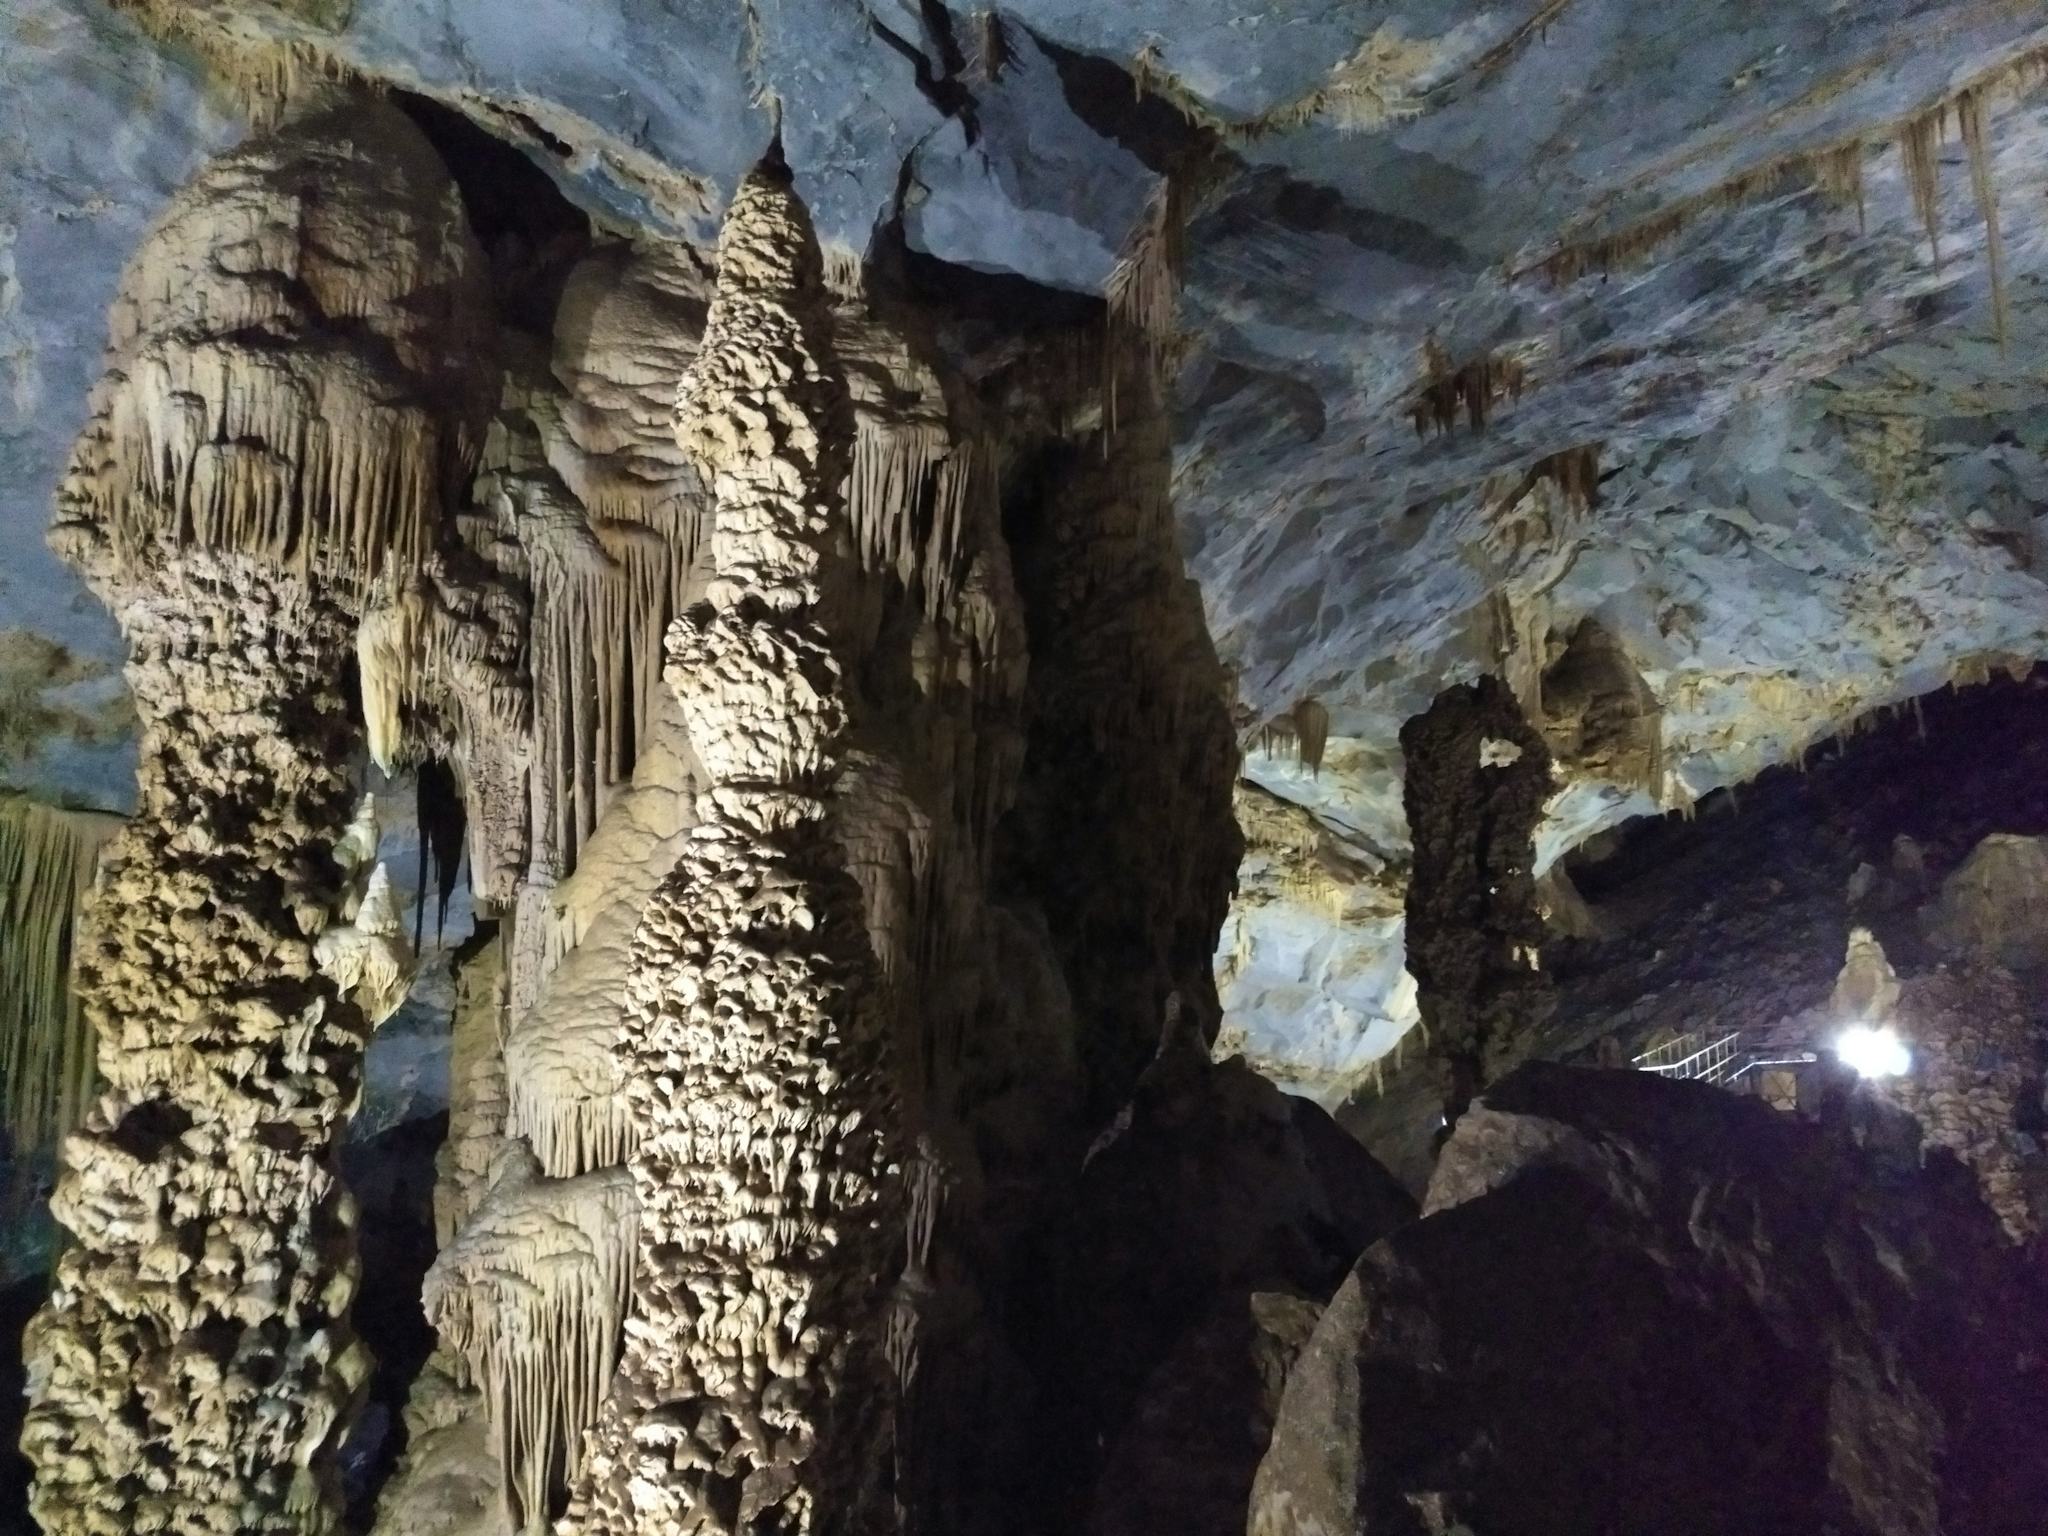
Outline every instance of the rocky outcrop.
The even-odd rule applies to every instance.
[[[2048,965],[2048,838],[1999,833],[1985,838],[1944,882],[1938,896],[1923,915],[1922,925],[1931,943],[1959,958],[2024,970]]]
[[[2040,1233],[2048,1206],[2048,1165],[2038,1141],[2044,1074],[2048,1074],[2048,1044],[2028,992],[2007,973],[1995,970],[1941,970],[1899,983],[1894,1021],[1911,1055],[1911,1071],[1882,1083],[1882,1092],[1921,1124],[1927,1149],[1950,1152],[1975,1175],[1984,1198],[2014,1242],[2022,1244]]]
[[[1414,852],[1406,894],[1406,965],[1416,981],[1424,1037],[1442,1075],[1445,1119],[1453,1123],[1477,1091],[1526,1054],[1549,1006],[1548,986],[1539,966],[1544,923],[1536,895],[1534,836],[1553,786],[1550,752],[1504,683],[1491,675],[1447,690],[1403,727],[1404,801]]]
[[[38,1520],[52,1533],[324,1531],[338,1516],[332,1464],[370,1366],[347,1321],[356,1282],[352,1205],[334,1175],[335,1142],[355,1104],[368,1021],[344,986],[389,993],[389,917],[366,902],[371,852],[348,838],[356,730],[344,687],[364,593],[426,561],[473,454],[482,309],[475,252],[448,176],[410,124],[377,104],[319,96],[297,118],[208,165],[179,197],[130,267],[112,317],[109,365],[75,452],[51,541],[94,585],[122,625],[142,735],[136,816],[110,849],[78,978],[107,1090],[70,1142],[53,1210],[75,1238],[29,1341],[31,1410],[25,1430]],[[327,946],[328,974],[317,941],[353,916],[362,922]]]
[[[1290,1377],[1250,1510],[1253,1536],[1488,1531],[1808,1532],[1827,1529],[1881,1536],[2033,1530],[2048,1486],[2042,1440],[2048,1389],[2039,1366],[2047,1326],[2038,1276],[2010,1251],[1966,1180],[1913,1158],[1910,1124],[1898,1157],[1874,1150],[1899,1132],[1866,1100],[1862,1139],[1840,1126],[1806,1124],[1714,1088],[1635,1073],[1532,1066],[1491,1087],[1461,1121],[1441,1157],[1422,1220],[1366,1251],[1328,1308]]]
[[[1176,1411],[1165,1401],[1193,1390],[1173,1383],[1180,1370],[1209,1370],[1193,1359],[1241,1343],[1226,1397],[1206,1405],[1215,1416],[1180,1423],[1180,1432],[1229,1438],[1229,1454],[1212,1470],[1220,1483],[1248,1473],[1256,1450],[1239,1438],[1259,1411],[1257,1353],[1264,1324],[1250,1326],[1259,1292],[1325,1300],[1359,1251],[1412,1217],[1414,1201],[1314,1104],[1281,1093],[1239,1061],[1210,1064],[1194,1026],[1175,1007],[1160,1049],[1127,1104],[1094,1146],[1045,1243],[1050,1284],[1043,1333],[1026,1347],[1050,1363],[1040,1475],[1070,1483],[1077,1512],[1091,1499],[1105,1529],[1142,1529],[1120,1524],[1164,1495],[1154,1468],[1149,1490],[1118,1486],[1119,1469],[1144,1462],[1164,1431],[1156,1416]],[[1112,1442],[1131,1463],[1101,1459]],[[1205,1344],[1195,1336],[1212,1324],[1222,1332]],[[1191,1355],[1177,1368],[1166,1363],[1181,1350]]]

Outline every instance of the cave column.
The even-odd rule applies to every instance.
[[[353,631],[342,611],[252,560],[201,553],[172,561],[120,603],[141,730],[137,814],[109,846],[104,881],[88,900],[78,992],[97,1037],[106,1092],[69,1143],[53,1210],[75,1239],[59,1260],[51,1301],[29,1336],[32,1399],[22,1443],[35,1469],[34,1515],[48,1532],[238,1532],[321,1529],[334,1508],[326,1471],[370,1362],[345,1322],[356,1281],[352,1205],[333,1175],[329,1149],[355,1100],[366,1021],[319,970],[313,945],[343,895],[333,844],[350,817],[353,731],[341,684]]]
[[[1456,1122],[1477,1092],[1518,1060],[1551,1006],[1550,987],[1537,962],[1543,926],[1535,891],[1534,837],[1552,788],[1552,763],[1544,742],[1500,678],[1448,688],[1400,731],[1405,764],[1404,799],[1413,851],[1406,901],[1406,965],[1415,980],[1428,1048],[1442,1075],[1445,1122]]]
[[[347,1321],[357,1282],[353,1206],[334,1174],[338,1143],[355,1102],[370,1023],[349,992],[395,1007],[405,965],[389,941],[388,893],[350,887],[369,852],[351,823],[360,735],[347,689],[365,600],[423,569],[442,535],[442,514],[474,463],[475,432],[490,401],[476,368],[488,351],[481,262],[452,183],[419,131],[389,105],[323,87],[277,126],[208,163],[170,204],[127,269],[111,317],[108,362],[60,494],[50,542],[109,606],[125,636],[140,731],[137,814],[109,846],[103,883],[87,907],[77,986],[107,1089],[68,1143],[52,1210],[74,1237],[26,1342],[30,1404],[24,1431],[35,1516],[50,1535],[326,1533],[340,1522],[336,1457],[370,1364]]]
[[[670,629],[670,674],[708,781],[686,852],[643,916],[629,974],[623,1048],[638,1147],[630,1163],[641,1206],[638,1258],[622,1362],[595,1429],[565,1528],[581,1532],[696,1531],[789,1533],[857,1528],[887,1501],[874,1496],[887,1458],[879,1421],[887,1383],[880,1350],[897,1192],[892,1156],[896,1113],[886,1017],[859,896],[830,821],[852,694],[834,628],[856,575],[841,498],[852,429],[847,397],[821,333],[828,314],[814,235],[784,172],[764,166],[743,183],[721,236],[719,282],[698,359],[679,396],[678,435],[714,487],[710,596]]]

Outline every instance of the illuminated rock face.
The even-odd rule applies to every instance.
[[[54,1212],[74,1236],[29,1342],[32,1405],[22,1443],[37,1472],[33,1512],[48,1532],[324,1530],[333,1512],[327,1471],[370,1363],[345,1321],[356,1286],[352,1207],[330,1168],[330,1146],[354,1103],[367,1024],[316,966],[314,943],[342,894],[331,847],[352,806],[348,704],[338,685],[350,631],[341,610],[247,558],[197,553],[167,563],[159,588],[132,592],[122,611],[143,735],[137,816],[109,847],[106,881],[87,908],[92,934],[78,986],[98,1037],[105,1094],[67,1145]]]
[[[387,891],[373,900],[348,883],[367,850],[347,848],[358,732],[345,686],[363,592],[426,558],[446,493],[466,477],[474,422],[473,355],[483,324],[476,255],[452,186],[425,142],[395,111],[362,102],[323,104],[207,166],[175,202],[130,266],[112,317],[110,359],[61,499],[52,542],[93,584],[123,628],[141,732],[137,814],[110,847],[77,982],[107,1090],[68,1145],[53,1211],[74,1237],[28,1342],[31,1406],[22,1443],[35,1470],[34,1514],[50,1533],[326,1531],[338,1516],[332,1464],[370,1365],[346,1320],[357,1282],[351,1202],[334,1177],[335,1142],[356,1101],[368,1022],[344,986],[386,993],[403,984]]]
[[[594,1429],[568,1528],[575,1531],[860,1529],[863,1487],[879,1475],[880,1308],[876,1279],[885,1267],[894,1203],[893,1091],[887,1026],[859,899],[828,820],[848,722],[849,693],[829,622],[852,574],[839,491],[850,443],[850,402],[820,337],[825,305],[817,250],[801,205],[775,175],[758,171],[741,189],[720,242],[720,280],[699,356],[679,398],[678,435],[714,482],[712,591],[670,631],[671,675],[709,782],[682,860],[648,905],[633,951],[625,1029],[641,1230],[630,1320],[618,1379]]]

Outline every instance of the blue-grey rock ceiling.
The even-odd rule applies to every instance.
[[[1655,784],[1575,783],[1559,802],[1549,845],[1779,761],[1869,709],[2045,646],[2048,612],[2038,568],[2048,429],[2043,171],[2048,168],[2048,91],[1999,71],[2048,40],[2040,4],[1891,0],[1318,4],[1300,0],[1018,0],[989,13],[905,0],[222,0],[176,7],[224,52],[294,70],[332,62],[449,104],[525,150],[606,224],[702,239],[775,124],[827,238],[860,250],[892,219],[917,252],[1074,294],[1100,295],[1168,165],[1220,166],[1190,192],[1180,317],[1178,502],[1189,558],[1251,726],[1313,696],[1330,711],[1333,738],[1319,776],[1283,756],[1248,754],[1246,889],[1222,948],[1233,1040],[1284,1080],[1332,1095],[1360,1082],[1409,1021],[1400,983],[1398,724],[1446,681],[1497,664],[1514,628],[1562,634],[1590,614],[1608,628],[1661,705],[1664,755]],[[8,0],[0,19],[0,628],[67,647],[61,681],[25,637],[0,697],[40,701],[51,736],[4,771],[47,791],[117,802],[124,762],[105,725],[112,630],[39,543],[51,491],[95,366],[114,277],[156,206],[240,120],[202,63],[93,0]],[[1939,265],[1920,223],[1894,130],[1978,77],[1995,78],[1984,143],[2001,222],[2012,321],[2002,350],[1992,335],[1983,219],[1953,122],[1939,151]],[[1522,395],[1499,403],[1487,430],[1418,439],[1408,413],[1430,333],[1455,362],[1491,349],[1524,364]],[[1564,242],[1615,233],[1682,205],[1694,215],[1639,262],[1554,285],[1534,269]],[[1598,506],[1511,493],[1544,455],[1600,444]],[[1819,194],[1808,153],[1861,137],[1862,202]],[[1714,190],[1780,160],[1788,174],[1724,203]]]

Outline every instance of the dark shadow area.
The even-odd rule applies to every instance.
[[[475,235],[491,261],[494,299],[502,322],[543,337],[551,332],[555,307],[569,272],[591,244],[590,218],[565,197],[549,173],[514,144],[495,136],[467,116],[423,95],[392,89],[388,98],[413,121],[436,149],[456,183]],[[521,124],[545,145],[549,140],[538,125],[524,119]]]
[[[406,1447],[402,1414],[408,1390],[434,1347],[435,1335],[421,1308],[422,1283],[436,1249],[432,1202],[436,1154],[447,1134],[446,1112],[404,1122],[368,1142],[345,1144],[342,1156],[343,1175],[356,1200],[359,1214],[358,1246],[363,1280],[352,1314],[354,1327],[376,1359],[363,1409],[341,1452],[348,1524],[352,1530],[367,1531],[375,1511],[375,1501]]]

